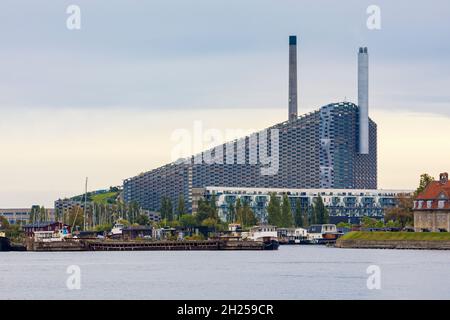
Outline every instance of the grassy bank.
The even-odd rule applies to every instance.
[[[445,240],[450,241],[450,233],[446,232],[445,233],[427,232],[377,232],[350,232],[340,238],[343,240],[349,240],[380,241],[387,240],[400,241],[404,240],[405,241],[443,241]]]

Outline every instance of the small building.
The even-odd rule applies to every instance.
[[[47,222],[38,222],[31,224],[23,225],[22,228],[26,236],[30,237],[34,236],[34,232],[41,231],[50,231],[54,232],[66,228],[69,234],[71,231],[71,227],[68,225],[64,224],[60,222],[49,221]]]
[[[450,232],[450,183],[448,179],[448,173],[441,173],[439,181],[430,182],[423,192],[419,194],[414,202],[414,230],[417,232]]]
[[[153,229],[151,226],[130,226],[122,229],[122,238],[125,240],[132,240],[141,238],[141,239],[149,237],[152,237],[152,233]]]

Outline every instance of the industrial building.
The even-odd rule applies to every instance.
[[[360,48],[358,54],[358,105],[350,102],[331,103],[313,112],[298,116],[297,87],[297,37],[292,35],[289,39],[289,87],[288,120],[256,133],[203,152],[182,161],[178,161],[124,180],[123,197],[126,202],[137,201],[143,209],[159,211],[162,197],[169,197],[175,205],[181,195],[184,199],[186,209],[193,212],[193,190],[210,186],[241,188],[318,189],[377,189],[377,124],[368,117],[368,48]],[[210,161],[212,158],[220,161]]]

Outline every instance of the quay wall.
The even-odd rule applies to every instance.
[[[259,242],[247,241],[231,241],[209,240],[170,241],[122,241],[88,240],[79,240],[51,242],[36,242],[31,239],[27,240],[27,251],[51,251],[55,252],[62,251],[158,251],[181,250],[191,251],[198,250],[264,250],[264,244]]]
[[[428,250],[450,250],[450,240],[438,240],[434,241],[426,240],[372,240],[350,239],[337,239],[335,247],[342,248],[349,248],[372,249],[405,249]]]

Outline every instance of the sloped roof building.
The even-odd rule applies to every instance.
[[[419,194],[414,202],[414,223],[415,231],[446,232],[450,232],[450,183],[448,177],[448,173],[441,173],[438,181],[430,182],[423,192]]]

